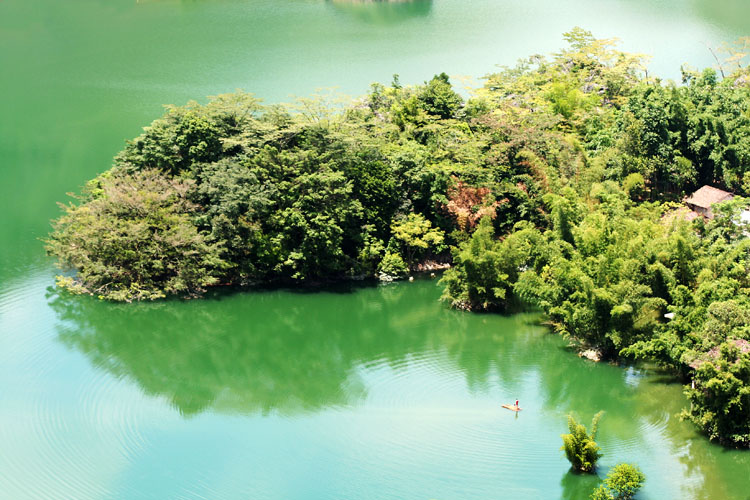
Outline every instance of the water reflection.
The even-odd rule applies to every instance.
[[[566,500],[577,500],[589,498],[591,494],[601,480],[596,474],[578,474],[569,469],[562,477],[560,482],[561,490],[561,499]]]
[[[57,314],[59,338],[66,344],[86,354],[94,364],[118,376],[133,377],[147,393],[167,395],[184,414],[198,413],[231,393],[234,409],[246,411],[311,410],[332,406],[354,404],[368,393],[360,378],[360,368],[381,364],[398,369],[418,357],[439,366],[440,371],[460,371],[470,392],[485,393],[498,384],[510,393],[517,393],[530,378],[536,379],[541,399],[534,405],[563,412],[574,411],[585,419],[607,406],[617,407],[627,420],[635,416],[621,410],[636,411],[655,425],[669,419],[668,411],[679,412],[681,401],[666,395],[675,408],[665,408],[663,400],[669,387],[658,383],[645,392],[640,382],[623,384],[628,372],[617,367],[586,362],[573,356],[556,337],[531,334],[542,330],[534,315],[501,316],[458,313],[446,309],[436,302],[439,292],[432,282],[357,289],[349,285],[311,293],[281,291],[229,294],[218,294],[204,300],[121,305],[105,303],[86,297],[50,294],[50,304]]]
[[[383,365],[397,369],[419,358],[444,373],[461,372],[470,393],[486,393],[498,385],[511,394],[519,394],[529,379],[536,379],[541,393],[533,405],[563,412],[574,411],[585,419],[610,405],[635,411],[637,397],[640,417],[647,408],[651,423],[665,420],[658,390],[652,397],[637,393],[638,385],[623,385],[624,370],[581,361],[564,349],[556,337],[529,334],[541,330],[533,315],[498,316],[465,314],[448,311],[436,302],[437,292],[433,282],[362,289],[339,288],[317,293],[275,291],[222,295],[198,301],[119,305],[104,303],[89,298],[52,294],[51,305],[57,314],[59,335],[64,343],[86,354],[94,364],[120,377],[133,378],[147,393],[165,396],[184,414],[194,414],[210,407],[246,412],[277,410],[284,413],[315,410],[331,406],[354,405],[368,394],[361,377],[361,367]],[[624,420],[631,419],[633,415],[620,411]],[[614,432],[627,426],[613,425]]]
[[[58,329],[62,341],[86,354],[94,364],[119,377],[127,377],[137,382],[146,393],[164,396],[183,414],[191,415],[216,406],[229,411],[252,412],[277,410],[284,413],[318,409],[325,406],[351,404],[364,395],[364,389],[353,372],[347,343],[335,344],[344,332],[339,328],[324,329],[321,324],[324,319],[320,311],[304,310],[291,304],[277,306],[260,296],[250,311],[234,310],[235,300],[215,300],[198,303],[181,303],[141,304],[125,306],[98,303],[84,298],[56,297],[51,304],[62,321]]]
[[[205,300],[116,305],[81,297],[50,295],[50,304],[56,313],[59,339],[114,376],[134,381],[147,394],[165,398],[185,417],[203,413],[304,415],[327,409],[381,408],[395,419],[401,410],[423,403],[433,406],[438,398],[447,405],[436,410],[468,412],[462,428],[477,442],[462,442],[460,448],[489,449],[487,460],[495,460],[493,453],[531,440],[522,453],[542,462],[561,459],[559,434],[564,431],[565,414],[571,412],[587,423],[596,411],[607,410],[600,426],[600,444],[604,451],[603,470],[620,461],[637,462],[646,472],[673,471],[650,488],[696,498],[737,498],[743,480],[734,480],[750,467],[750,454],[723,450],[708,443],[691,425],[674,418],[684,403],[677,387],[659,382],[658,375],[585,361],[570,353],[558,337],[543,334],[533,315],[500,316],[457,313],[438,305],[439,290],[431,280],[393,286],[356,288],[351,286],[312,293],[276,291],[216,295]],[[585,498],[596,484],[596,478],[565,473],[560,482],[562,498]],[[528,411],[514,419],[498,408],[503,399],[517,397]],[[445,432],[446,421],[432,417],[435,432]],[[484,432],[473,432],[479,421],[491,424]]]
[[[418,356],[436,364],[449,363],[440,370],[463,372],[470,392],[487,392],[494,373],[508,386],[518,385],[527,371],[538,367],[498,358],[502,353],[513,358],[529,339],[519,335],[503,335],[502,329],[513,331],[531,317],[518,316],[506,318],[457,314],[437,304],[434,281],[423,285],[374,287],[357,294],[350,289],[332,289],[318,293],[273,291],[244,294],[219,295],[199,301],[120,305],[104,303],[90,298],[50,294],[50,304],[57,314],[59,338],[67,345],[85,354],[93,363],[119,377],[133,378],[147,394],[166,396],[184,415],[194,414],[210,408],[247,413],[277,411],[284,413],[315,410],[331,406],[354,405],[368,394],[360,376],[362,367],[384,365],[398,370]],[[497,328],[481,327],[489,319]]]
[[[388,25],[398,24],[409,19],[429,16],[432,6],[432,0],[327,0],[327,4],[336,10],[345,13],[362,21],[373,24]]]

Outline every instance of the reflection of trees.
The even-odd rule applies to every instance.
[[[60,337],[66,344],[83,352],[96,364],[119,376],[132,378],[148,393],[166,396],[185,414],[194,414],[209,407],[248,412],[269,411],[293,412],[354,403],[367,394],[356,368],[373,363],[402,366],[411,354],[429,353],[435,362],[448,363],[462,372],[471,391],[487,391],[494,375],[509,392],[518,393],[530,375],[539,375],[547,409],[570,408],[586,419],[609,404],[635,398],[622,392],[622,380],[592,381],[604,368],[575,359],[554,337],[514,333],[532,329],[533,315],[500,316],[451,312],[436,302],[439,292],[430,281],[365,289],[356,294],[348,284],[321,293],[293,293],[273,291],[238,294],[218,294],[206,300],[115,305],[82,297],[54,296],[51,303],[59,318]],[[619,379],[623,371],[612,367],[610,376]]]
[[[730,450],[710,442],[705,436],[700,434],[697,428],[689,422],[681,421],[678,416],[687,403],[684,398],[674,398],[674,390],[682,387],[680,381],[650,374],[642,381],[640,390],[629,398],[634,409],[632,413],[633,420],[644,425],[663,425],[662,435],[666,438],[662,442],[668,447],[667,454],[677,457],[684,466],[683,477],[687,479],[682,485],[685,498],[714,498],[747,500],[744,493],[747,482],[747,472],[750,468],[750,453],[738,450]],[[645,433],[638,433],[645,441],[638,444],[647,450],[655,444],[646,441],[649,436]],[[617,422],[616,426],[624,425],[624,422]]]
[[[750,453],[744,450],[729,450],[712,443],[692,429],[689,433],[683,430],[675,432],[676,438],[672,440],[674,453],[680,455],[680,461],[686,466],[686,476],[699,478],[695,485],[688,489],[693,498],[713,498],[747,500],[747,472],[750,468]]]
[[[596,474],[576,473],[569,469],[562,477],[561,482],[561,498],[564,500],[572,500],[587,499],[600,482],[600,478]]]
[[[346,329],[339,322],[326,323],[328,312],[283,303],[274,299],[273,294],[257,294],[248,302],[238,296],[197,302],[170,302],[121,306],[101,303],[83,298],[58,297],[51,303],[61,320],[60,337],[67,344],[83,352],[95,363],[116,375],[132,378],[148,393],[166,396],[184,414],[198,413],[209,407],[245,412],[277,410],[281,412],[291,412],[353,402],[363,395],[364,390],[353,371],[347,342],[337,343]]]
[[[134,379],[146,393],[167,397],[183,414],[195,414],[209,408],[223,411],[292,413],[354,403],[367,393],[356,368],[371,362],[400,366],[410,354],[447,350],[474,384],[485,386],[496,349],[491,347],[492,337],[465,335],[467,316],[446,310],[436,302],[438,292],[431,282],[412,286],[397,285],[369,289],[362,293],[350,293],[350,285],[319,293],[293,293],[270,291],[247,294],[218,294],[210,299],[198,301],[175,301],[121,305],[101,302],[85,297],[53,295],[51,305],[59,317],[58,334],[64,343],[84,353],[97,365],[117,376]],[[466,351],[482,355],[467,356]],[[340,293],[334,300],[330,293]]]
[[[598,365],[578,359],[553,336],[532,334],[534,315],[497,316],[450,311],[436,302],[440,291],[433,282],[419,281],[354,291],[352,284],[311,294],[274,291],[217,295],[198,301],[173,301],[120,305],[100,302],[86,297],[52,296],[51,305],[57,314],[59,336],[65,344],[85,354],[95,364],[116,376],[134,380],[146,393],[166,397],[182,414],[191,415],[207,410],[238,413],[273,412],[293,414],[335,406],[357,404],[368,392],[360,376],[362,367],[386,365],[399,369],[409,365],[414,356],[427,357],[447,373],[461,371],[471,392],[484,392],[497,382],[507,392],[521,397],[530,380],[537,384],[542,400],[533,402],[536,407],[564,423],[564,414],[571,411],[587,421],[597,410],[606,410],[600,429],[600,445],[616,442],[630,450],[653,448],[646,426],[661,434],[658,445],[669,447],[656,453],[679,457],[686,469],[678,473],[690,483],[685,485],[686,496],[700,498],[735,498],[750,466],[750,454],[719,449],[676,417],[685,401],[674,395],[675,387],[643,376],[631,385],[622,380],[633,375],[620,367]],[[589,478],[567,474],[561,481],[564,498],[575,498],[591,486]],[[605,462],[627,458],[605,456]]]
[[[351,15],[365,22],[384,25],[395,24],[414,17],[422,17],[426,16],[430,13],[433,0],[328,0],[328,4],[340,11]]]
[[[750,470],[750,454],[737,450],[728,450],[711,443],[688,422],[681,421],[678,416],[686,403],[683,398],[674,396],[681,386],[679,381],[667,379],[651,371],[629,371],[626,367],[602,366],[583,360],[558,359],[559,354],[572,355],[562,349],[547,349],[547,359],[538,363],[545,396],[544,406],[550,410],[572,412],[585,420],[600,410],[605,410],[597,440],[605,451],[604,462],[611,464],[628,458],[607,453],[607,443],[616,443],[629,453],[653,453],[656,461],[660,455],[676,457],[685,468],[674,475],[682,480],[681,486],[685,498],[737,498],[747,480],[746,470]],[[563,498],[588,498],[586,491],[590,492],[596,483],[587,476],[568,473],[562,477]],[[625,384],[622,379],[629,377],[637,379],[634,384]],[[651,441],[658,435],[658,441]]]

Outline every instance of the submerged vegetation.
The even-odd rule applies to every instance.
[[[375,275],[399,277],[424,260],[452,261],[454,267],[444,275],[444,299],[456,308],[504,312],[526,303],[542,310],[555,331],[611,360],[623,357],[652,359],[693,383],[686,391],[692,405],[686,414],[712,438],[733,446],[750,447],[750,240],[741,213],[750,190],[750,74],[742,65],[743,50],[734,48],[721,72],[683,68],[681,85],[647,76],[644,57],[615,50],[613,40],[599,40],[577,28],[566,35],[568,47],[552,57],[533,56],[486,78],[486,84],[465,102],[443,73],[416,87],[374,84],[368,96],[347,105],[334,105],[325,96],[298,101],[294,106],[264,106],[249,94],[237,93],[213,97],[208,103],[171,107],[116,157],[112,168],[87,184],[74,203],[65,206],[47,242],[48,251],[77,273],[57,280],[68,290],[124,301],[199,294],[214,285],[277,282],[306,283]],[[704,184],[722,187],[740,195],[714,209],[714,219],[685,221],[675,209],[683,195]]]

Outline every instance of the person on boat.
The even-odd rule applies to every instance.
[[[519,405],[519,401],[516,399],[514,404],[503,404],[502,407],[513,411],[520,411],[521,409]]]

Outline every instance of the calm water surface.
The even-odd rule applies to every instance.
[[[578,24],[603,37],[618,36],[625,49],[653,54],[652,71],[676,79],[681,62],[703,67],[713,63],[708,48],[750,33],[750,3],[744,0],[475,0],[424,0],[394,5],[362,5],[326,0],[151,0],[1,0],[0,5],[0,413],[0,499],[76,499],[503,498],[586,498],[597,479],[570,475],[558,444],[570,410],[588,420],[599,408],[608,411],[602,422],[603,473],[617,461],[636,461],[649,477],[641,498],[747,499],[750,495],[750,455],[713,446],[676,418],[684,404],[680,386],[654,374],[580,361],[526,315],[509,318],[448,312],[436,301],[440,291],[432,280],[381,287],[346,288],[309,293],[274,291],[214,295],[207,300],[119,306],[84,298],[59,297],[50,289],[55,271],[39,242],[64,195],[109,166],[111,157],[167,104],[243,88],[273,103],[333,86],[353,96],[398,72],[405,83],[418,83],[441,71],[477,78],[522,56],[559,49],[563,32]],[[498,407],[518,396],[526,409],[518,416]]]

